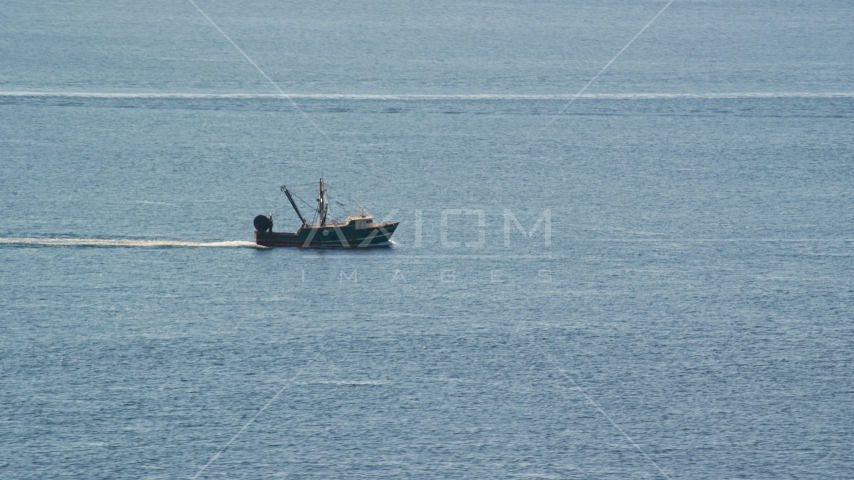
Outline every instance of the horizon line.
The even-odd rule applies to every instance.
[[[469,94],[375,94],[343,93],[206,93],[174,92],[170,93],[146,92],[67,92],[45,91],[0,91],[0,98],[83,98],[106,99],[280,99],[327,100],[394,100],[398,101],[485,100],[568,100],[574,98],[573,94],[512,94],[491,93]],[[684,99],[731,99],[820,98],[854,98],[854,92],[718,92],[696,93],[647,93],[591,93],[579,95],[578,99],[603,100]]]

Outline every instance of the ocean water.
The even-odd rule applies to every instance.
[[[854,8],[847,2],[674,1],[576,100],[576,96],[667,2],[382,2],[342,3],[198,2],[198,7],[290,97],[286,98],[189,2],[5,2],[0,8],[0,478],[849,478],[854,470],[854,173]],[[255,248],[252,217],[273,212],[277,230],[294,230],[300,223],[278,188],[284,183],[311,205],[320,175],[328,180],[334,215],[341,218],[360,201],[380,219],[401,221],[393,247],[354,251]]]

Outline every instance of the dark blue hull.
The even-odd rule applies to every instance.
[[[387,223],[366,228],[355,229],[356,222],[350,222],[343,225],[309,226],[303,226],[296,233],[276,232],[255,232],[255,238],[256,244],[268,247],[316,247],[361,248],[376,246],[389,243],[392,235],[400,222]]]

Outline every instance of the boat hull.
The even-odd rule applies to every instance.
[[[353,221],[344,225],[309,226],[300,228],[296,233],[278,232],[255,232],[255,240],[256,244],[267,247],[292,247],[315,248],[321,247],[334,248],[360,248],[380,246],[389,243],[392,235],[400,222],[387,223],[366,228],[356,229]]]

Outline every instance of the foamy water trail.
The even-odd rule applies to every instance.
[[[0,92],[0,98],[24,97],[41,98],[79,98],[102,99],[280,99],[285,98],[309,100],[384,100],[401,101],[458,100],[572,100],[576,95],[568,94],[549,94],[545,95],[527,94],[361,94],[318,94],[296,93],[284,95],[278,94],[232,93],[136,93],[84,92]],[[722,99],[827,98],[854,98],[854,92],[735,92],[731,93],[595,93],[579,95],[579,99],[626,100],[648,99]]]
[[[200,242],[173,240],[146,240],[124,239],[99,239],[77,238],[38,238],[16,237],[0,237],[0,245],[24,245],[47,246],[72,246],[95,247],[146,247],[150,248],[163,247],[237,247],[266,248],[249,241],[222,241]]]

